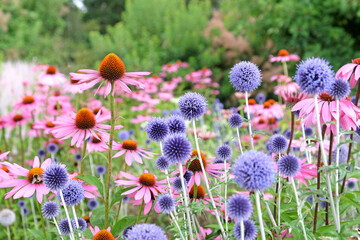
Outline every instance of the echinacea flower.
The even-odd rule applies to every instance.
[[[17,126],[22,126],[27,123],[28,123],[31,118],[30,114],[26,112],[19,113],[13,112],[14,113],[10,113],[10,115],[5,117],[5,119],[6,125],[13,129],[14,128]]]
[[[105,79],[105,89],[104,96],[105,97],[110,94],[111,90],[111,86],[113,82],[117,81],[122,90],[128,93],[132,92],[127,85],[134,85],[141,88],[143,87],[143,84],[136,79],[140,77],[151,73],[149,72],[125,72],[125,66],[121,59],[114,53],[110,53],[104,58],[100,64],[98,71],[89,69],[80,69],[78,72],[80,73],[70,73],[73,80],[79,80],[78,84],[81,86],[81,90],[85,90],[91,88],[98,83]],[[97,89],[98,91],[104,82],[103,81]]]
[[[108,141],[109,143],[109,137],[106,133],[106,135],[100,133],[96,133],[96,137],[90,137],[87,141],[86,151],[90,153],[91,152],[103,152],[108,150],[109,148],[107,144]]]
[[[139,163],[142,164],[143,162],[142,158],[151,159],[154,155],[154,153],[150,152],[145,149],[139,148],[137,142],[133,140],[124,140],[122,144],[114,143],[113,146],[113,150],[121,150],[112,157],[115,158],[122,156],[124,153],[125,155],[125,161],[128,166],[131,166],[133,160],[134,160]]]
[[[49,65],[44,73],[40,74],[39,79],[39,84],[49,86],[59,87],[61,85],[66,82],[66,79],[64,75],[58,72],[55,66],[51,66]]]
[[[57,118],[54,122],[56,126],[52,131],[53,135],[58,138],[65,139],[72,138],[71,145],[75,145],[80,148],[81,143],[86,140],[90,137],[97,137],[96,131],[105,135],[109,134],[103,130],[110,129],[110,125],[106,125],[101,123],[110,119],[110,115],[101,116],[99,111],[99,113],[95,115],[92,112],[85,108],[81,108],[75,115],[74,111],[70,116],[62,116]],[[115,126],[115,130],[120,128],[123,126]]]
[[[319,107],[320,123],[322,125],[326,123],[327,126],[326,131],[327,136],[332,132],[336,135],[336,128],[335,124],[329,124],[330,121],[336,122],[336,103],[334,98],[330,95],[326,93],[321,93],[317,99]],[[340,113],[340,125],[342,129],[347,130],[356,129],[357,126],[360,119],[360,109],[357,107],[350,101],[346,99],[341,99],[343,100],[339,100],[340,108],[339,107]],[[305,127],[309,127],[312,124],[316,125],[315,106],[313,97],[309,99],[306,99],[299,102],[292,108],[292,111],[296,111],[300,110],[299,117],[304,119]]]
[[[277,56],[274,56],[270,55],[270,62],[284,62],[295,61],[299,61],[300,59],[301,58],[297,55],[293,54],[289,54],[289,52],[285,49],[280,49]]]
[[[35,156],[33,165],[32,169],[28,170],[16,164],[16,163],[12,164],[5,162],[4,165],[6,165],[10,172],[14,173],[20,177],[27,177],[24,179],[20,178],[8,180],[2,182],[0,188],[15,187],[11,191],[7,193],[5,199],[9,198],[14,196],[14,199],[19,199],[17,198],[23,197],[27,198],[31,196],[36,192],[36,197],[39,203],[41,203],[43,199],[43,196],[49,193],[50,189],[45,186],[43,182],[43,176],[45,171],[47,167],[51,165],[51,158],[47,159],[40,165],[39,157]]]
[[[7,159],[7,157],[10,152],[11,151],[6,151],[8,152],[0,153],[0,160],[2,161],[6,159]]]
[[[280,94],[283,99],[284,99],[286,104],[291,107],[292,107],[297,103],[305,99],[310,97],[309,95],[303,92],[295,91],[285,90],[287,91],[282,91]]]
[[[360,58],[357,58],[351,61],[353,62],[351,63],[346,64],[340,68],[337,72],[335,76],[339,78],[342,78],[347,81],[348,80],[350,79],[350,84],[351,88],[354,88],[357,82],[360,78]]]
[[[33,129],[40,130],[44,130],[44,134],[46,135],[51,133],[51,131],[55,126],[54,122],[54,118],[49,117],[45,117],[45,120],[36,120],[33,126]]]
[[[13,105],[14,109],[18,109],[24,111],[29,112],[29,113],[34,111],[35,110],[40,110],[43,104],[43,100],[40,96],[27,94],[29,95],[27,95],[23,96],[21,100]]]
[[[85,239],[88,240],[116,240],[120,238],[122,236],[119,236],[115,238],[111,232],[111,227],[109,227],[106,229],[100,230],[98,226],[94,226],[96,227],[94,229],[91,225],[90,227],[91,233],[92,233],[94,237],[91,239]]]

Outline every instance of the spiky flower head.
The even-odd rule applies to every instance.
[[[205,98],[200,94],[195,92],[187,92],[181,97],[180,97],[178,105],[182,115],[185,119],[190,121],[198,119],[206,112],[207,108],[207,102]]]
[[[89,200],[87,205],[90,210],[93,210],[97,208],[99,204],[97,200],[95,199],[91,199]]]
[[[258,67],[258,66],[251,62],[247,61],[242,61],[234,65],[229,74],[229,76],[230,82],[237,91],[242,92],[250,92],[256,89],[256,88],[260,86],[261,82],[261,73]]]
[[[241,115],[237,113],[234,113],[229,117],[228,122],[230,127],[233,128],[238,128],[242,126],[243,124],[243,119]]]
[[[161,156],[156,160],[156,164],[155,162],[157,168],[161,170],[166,170],[170,167],[170,163],[171,164],[169,160],[163,156]]]
[[[171,195],[165,194],[158,197],[157,202],[159,206],[161,212],[164,213],[168,213],[166,214],[173,212],[175,208],[175,202]]]
[[[343,163],[347,162],[348,155],[349,149],[348,145],[344,144],[342,144],[341,146],[340,144],[339,151],[339,162],[340,164]],[[336,156],[337,146],[336,146],[332,153],[332,161],[336,161]]]
[[[70,180],[64,189],[62,189],[64,199],[66,204],[70,206],[73,206],[78,204],[84,197],[84,190],[83,186],[77,181],[75,180]],[[58,198],[60,202],[61,201],[60,194],[58,194]]]
[[[58,164],[53,164],[46,168],[46,169],[43,176],[43,181],[45,185],[45,186],[51,190],[55,190],[55,191],[63,189],[66,185],[68,181],[68,174],[67,170],[60,165]]]
[[[301,169],[301,167],[299,159],[294,155],[285,155],[280,158],[277,164],[278,164],[278,168],[280,173],[285,176],[288,177],[294,177]]]
[[[305,127],[304,133],[305,131],[305,136],[308,137],[310,137],[314,135],[314,131],[312,127],[307,127],[306,129]]]
[[[181,192],[182,190],[182,182],[181,177],[176,177],[172,182],[172,186],[176,191]],[[185,188],[188,187],[186,186],[188,181],[184,178],[183,181],[184,179]]]
[[[230,146],[225,144],[226,145],[222,145],[218,147],[217,152],[217,158],[223,160],[227,161],[228,160],[231,158],[232,154],[232,150]]]
[[[350,95],[351,90],[349,82],[341,78],[335,78],[331,83],[329,86],[328,93],[334,97],[336,99],[340,100],[344,99]]]
[[[87,226],[87,222],[82,218],[78,218],[78,222],[80,230],[80,231],[84,232],[86,230]],[[71,221],[75,221],[74,222],[76,226],[75,220],[75,219]]]
[[[52,201],[48,202],[46,202],[42,207],[42,213],[45,218],[50,219],[57,217],[59,213],[59,205],[56,203]]]
[[[138,224],[133,227],[133,228],[129,233],[127,238],[125,239],[128,240],[140,240],[138,239],[145,240],[167,240],[167,238],[164,231],[158,226],[154,224]]]
[[[66,235],[70,235],[71,231],[70,233],[70,226],[67,218],[63,218],[65,219],[62,219],[58,225],[59,225],[59,227],[61,234]],[[76,229],[76,226],[75,221],[71,220],[71,225],[72,229]]]
[[[46,151],[52,154],[54,154],[58,152],[59,148],[57,144],[55,143],[51,143],[49,144],[48,144],[46,149],[48,150]]]
[[[169,133],[169,128],[167,124],[166,120],[165,120],[161,118],[154,117],[152,118],[151,118],[145,128],[145,130],[150,140],[157,142],[163,141]]]
[[[103,165],[97,165],[95,171],[96,169],[96,173],[99,175],[104,175],[106,172],[106,167]]]
[[[189,140],[182,134],[175,134],[167,137],[164,142],[163,147],[163,156],[169,160],[172,164],[182,163],[187,160],[192,151],[192,146]]]
[[[244,220],[249,219],[253,211],[253,206],[249,198],[240,194],[238,194],[231,196],[228,200],[228,205],[227,205],[230,218],[236,221]]]
[[[280,153],[285,152],[288,146],[288,141],[283,135],[279,134],[274,134],[276,135],[271,136],[269,140],[269,146],[271,150],[272,153]]]
[[[185,122],[182,117],[176,115],[171,115],[167,121],[169,129],[170,134],[178,133],[182,133],[185,134],[186,132],[186,126]]]
[[[245,220],[244,223],[244,229],[245,227],[244,236],[244,240],[252,240],[256,238],[257,234],[257,229],[255,226],[254,222],[250,220]],[[238,223],[235,223],[233,232],[236,239],[237,240],[241,240],[241,229],[240,222],[236,222]]]
[[[311,95],[316,94],[322,93],[333,80],[334,76],[334,71],[333,73],[332,67],[326,59],[316,58],[312,57],[314,58],[309,58],[302,62],[297,66],[297,70],[294,78],[299,86],[300,86],[301,90]]]

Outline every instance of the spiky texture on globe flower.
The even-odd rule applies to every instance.
[[[74,180],[70,180],[67,185],[64,189],[62,189],[64,199],[66,204],[70,206],[73,206],[78,204],[84,197],[84,189],[83,187],[78,181]],[[60,194],[58,194],[58,198],[60,202],[61,201]]]
[[[243,119],[241,115],[237,113],[234,113],[229,117],[228,122],[230,127],[233,128],[238,128],[242,126],[243,124]]]
[[[299,86],[300,86],[301,90],[310,95],[322,93],[327,87],[333,81],[334,75],[332,68],[327,60],[319,58],[313,58],[309,58],[304,61],[300,62],[300,63],[297,67],[296,73],[294,78]]]
[[[191,154],[192,150],[192,146],[190,142],[186,137],[185,135],[181,134],[174,134],[169,136],[164,140],[163,147],[163,156],[169,160],[172,164],[182,163],[188,160],[190,154]]]
[[[225,160],[218,158],[216,158],[213,163],[216,164],[220,163],[224,163],[225,161]]]
[[[123,238],[126,240],[128,236],[128,235],[132,229],[133,229],[134,225],[132,225],[128,227],[123,231]]]
[[[347,187],[350,189],[354,189],[356,187],[356,183],[353,181],[348,181],[347,183]]]
[[[192,176],[193,176],[193,172],[189,171],[186,171],[183,176],[187,183],[188,182],[189,182]]]
[[[48,202],[46,202],[42,207],[42,213],[45,218],[50,219],[57,217],[59,213],[59,205],[56,203],[52,201]]]
[[[312,127],[307,127],[306,129],[305,127],[304,133],[305,131],[305,136],[308,137],[310,137],[314,135],[314,131]]]
[[[286,129],[283,133],[284,136],[288,139],[290,139],[291,134],[291,130],[290,129]]]
[[[275,177],[275,172],[273,164],[270,159],[265,153],[252,150],[243,153],[240,157],[236,159],[233,168],[233,173],[235,177],[235,181],[239,186],[251,191],[259,190],[263,191],[268,188],[274,183]]]
[[[91,199],[89,200],[87,205],[90,210],[93,210],[97,208],[99,204],[97,200],[95,199]]]
[[[26,207],[26,202],[23,200],[19,200],[18,205],[19,208],[21,209]]]
[[[281,174],[287,177],[294,177],[301,169],[301,167],[299,159],[294,155],[285,155],[280,158],[277,164],[278,164],[278,169]]]
[[[255,226],[254,222],[250,220],[245,220],[244,223],[244,229],[245,227],[244,236],[244,240],[252,240],[256,238],[257,234],[257,229]],[[240,222],[236,222],[234,226],[234,235],[237,240],[241,240],[241,229]]]
[[[15,222],[16,216],[15,212],[13,210],[9,209],[2,209],[0,212],[0,224],[6,227],[11,225]]]
[[[95,171],[96,169],[96,173],[99,175],[104,175],[106,172],[106,167],[102,165],[97,165]]]
[[[58,152],[59,149],[57,144],[55,143],[50,143],[51,144],[48,144],[46,149],[48,150],[46,151],[52,154],[56,154],[54,153]]]
[[[172,185],[172,186],[176,191],[181,192],[182,190],[182,185],[181,178],[179,177],[177,177],[173,180]],[[184,179],[185,189],[187,185],[188,180],[187,182],[185,178]]]
[[[133,227],[133,228],[128,234],[128,238],[127,236],[126,240],[140,240],[138,239],[145,240],[167,240],[167,238],[164,231],[158,226],[154,224],[138,224]]]
[[[175,208],[175,202],[171,195],[165,194],[158,197],[157,202],[159,206],[161,212],[167,214],[173,212]]]
[[[154,117],[152,118],[151,118],[145,128],[145,130],[150,140],[157,142],[163,141],[169,133],[169,128],[167,124],[166,120],[165,120],[161,118]]]
[[[230,218],[236,221],[245,220],[249,218],[252,214],[253,210],[253,206],[249,198],[240,194],[238,194],[231,196],[228,200],[228,202],[227,207]]]
[[[288,141],[283,135],[279,134],[274,134],[276,135],[271,136],[269,140],[270,148],[272,153],[280,153],[285,152],[288,146]]]
[[[348,155],[349,149],[348,145],[344,144],[342,144],[341,146],[340,144],[339,153],[339,162],[340,164],[343,163],[347,162]],[[336,160],[336,154],[337,148],[336,146],[332,153],[332,162],[335,162]]]
[[[261,73],[257,65],[251,62],[247,61],[242,61],[234,65],[229,74],[229,76],[230,82],[237,91],[242,92],[250,92],[254,90],[261,85]]]
[[[37,154],[39,158],[44,158],[46,156],[46,152],[45,149],[38,149]]]
[[[231,158],[232,154],[232,150],[230,146],[225,144],[226,145],[222,145],[218,147],[217,152],[217,158],[223,160],[227,161],[228,160]]]
[[[171,164],[169,160],[167,160],[164,156],[160,156],[156,161],[156,167],[161,170],[166,170],[170,167],[170,163]]]
[[[87,222],[82,218],[78,218],[78,222],[80,230],[81,232],[82,230],[82,232],[86,230],[87,226]],[[75,219],[71,220],[74,221],[75,226],[76,226]]]
[[[331,83],[329,86],[328,90],[329,94],[333,96],[336,99],[340,100],[344,99],[349,96],[349,95],[351,91],[350,85],[348,81],[344,80],[341,78],[335,78]]]
[[[58,225],[60,230],[61,234],[66,235],[70,235],[70,227],[69,225],[68,220],[69,219],[65,218],[63,219],[62,219]],[[76,229],[76,225],[74,220],[71,220],[71,223],[72,229]]]
[[[182,117],[174,115],[172,116],[170,116],[170,117],[167,121],[169,129],[170,134],[178,133],[182,133],[185,134],[186,132],[186,126],[185,122]]]
[[[46,169],[43,176],[43,182],[48,189],[52,190],[56,190],[54,191],[60,190],[64,188],[68,182],[68,174],[67,170],[60,165],[58,164],[53,164],[46,168]]]
[[[207,102],[205,98],[200,94],[195,92],[187,92],[181,97],[180,98],[178,104],[182,115],[185,119],[190,121],[198,119],[206,112],[207,108]]]

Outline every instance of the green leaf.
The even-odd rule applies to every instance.
[[[112,198],[112,201],[110,207],[114,205],[117,202],[121,200],[125,197],[127,196],[123,195],[120,195],[123,193],[135,187],[126,187],[128,188],[121,189],[121,188],[116,192]]]
[[[98,191],[103,198],[104,200],[104,187],[100,180],[97,178],[93,176],[89,175],[77,175],[76,177],[82,180],[91,185],[95,185],[98,189]]]
[[[121,234],[121,232],[127,228],[128,227],[132,225],[136,222],[136,216],[125,216],[115,223],[115,224],[111,230],[111,233],[115,236]]]

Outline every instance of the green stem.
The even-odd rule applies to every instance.
[[[42,225],[42,229],[44,234],[45,240],[47,238],[46,235],[45,224],[41,209],[41,203],[39,203],[39,209],[41,220]]]
[[[282,62],[283,65],[284,75],[288,76],[288,72],[287,63],[286,62]]]
[[[114,98],[112,94],[114,86],[114,82],[111,82],[111,91],[109,95],[110,106],[111,116],[111,126],[109,144],[108,160],[107,169],[107,177],[105,195],[105,227],[106,229],[109,225],[109,194],[111,177],[112,165],[112,148],[114,133],[115,118],[114,113]]]
[[[139,210],[139,212],[136,220],[135,225],[139,222],[142,211],[144,207],[144,198],[141,205],[141,206]]]
[[[114,222],[117,222],[119,215],[122,205],[122,199],[119,200],[119,205],[116,217],[116,221]],[[124,172],[127,172],[128,165],[125,163],[125,168]],[[124,189],[123,188],[123,186],[120,186],[120,190]]]
[[[24,145],[21,130],[21,125],[18,125],[19,132],[20,144],[20,153],[22,166],[24,166]]]
[[[82,156],[81,165],[81,170],[80,174],[83,175],[84,171],[84,166],[85,168],[84,164],[84,160],[86,155],[87,139],[84,138],[84,143]]]
[[[196,183],[194,183],[194,189],[193,198],[195,202],[197,198],[197,191],[198,185],[197,187]]]
[[[7,151],[8,148],[5,135],[6,134],[5,129],[6,128],[2,128],[2,140],[4,144],[4,151]]]

